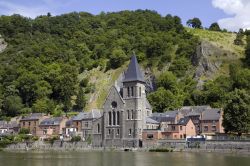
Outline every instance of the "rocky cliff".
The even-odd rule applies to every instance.
[[[4,50],[7,46],[7,44],[1,36],[0,34],[0,53],[4,51]]]

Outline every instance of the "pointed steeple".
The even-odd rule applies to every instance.
[[[125,73],[125,77],[123,81],[124,82],[128,82],[137,81],[145,83],[145,81],[142,73],[141,72],[137,59],[134,53],[133,56],[132,55],[131,60],[127,70]]]

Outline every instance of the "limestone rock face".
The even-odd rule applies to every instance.
[[[233,53],[229,51],[215,45],[211,43],[206,41],[202,41],[196,50],[196,54],[192,57],[192,62],[194,66],[196,66],[195,74],[194,75],[194,79],[198,81],[198,88],[201,88],[204,82],[202,79],[202,77],[207,79],[211,79],[216,72],[220,69],[223,63],[223,61],[232,57],[234,57]]]
[[[0,53],[4,51],[4,50],[7,46],[7,44],[1,36],[0,34]]]

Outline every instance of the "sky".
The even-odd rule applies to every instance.
[[[46,14],[49,12],[53,15],[58,15],[75,11],[83,11],[88,12],[94,14],[98,14],[103,11],[106,12],[114,12],[116,11],[127,10],[146,9],[155,10],[163,16],[170,14],[179,16],[182,20],[182,23],[185,24],[187,20],[194,17],[198,17],[202,22],[204,27],[208,27],[214,22],[218,22],[221,28],[225,28],[232,31],[238,31],[239,28],[250,29],[250,0],[0,0],[0,15],[5,15],[20,14],[24,16],[34,18],[37,16]]]

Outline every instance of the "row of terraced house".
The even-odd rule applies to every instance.
[[[224,133],[224,130],[222,126],[222,117],[223,113],[222,109],[212,108],[209,106],[187,106],[174,111],[170,111],[162,113],[153,113],[148,117],[146,119],[146,128],[142,131],[144,140],[151,139],[183,139],[188,136],[205,135],[214,135],[218,133]],[[62,135],[66,137],[70,137],[78,135],[85,139],[92,136],[93,132],[93,122],[98,119],[102,116],[102,110],[94,109],[89,112],[81,112],[77,115],[71,118],[63,117],[50,117],[42,113],[33,113],[29,115],[22,118],[13,119],[9,122],[5,121],[0,121],[0,134],[8,133],[17,133],[22,127],[30,130],[30,134],[41,137],[47,137],[55,135]]]

